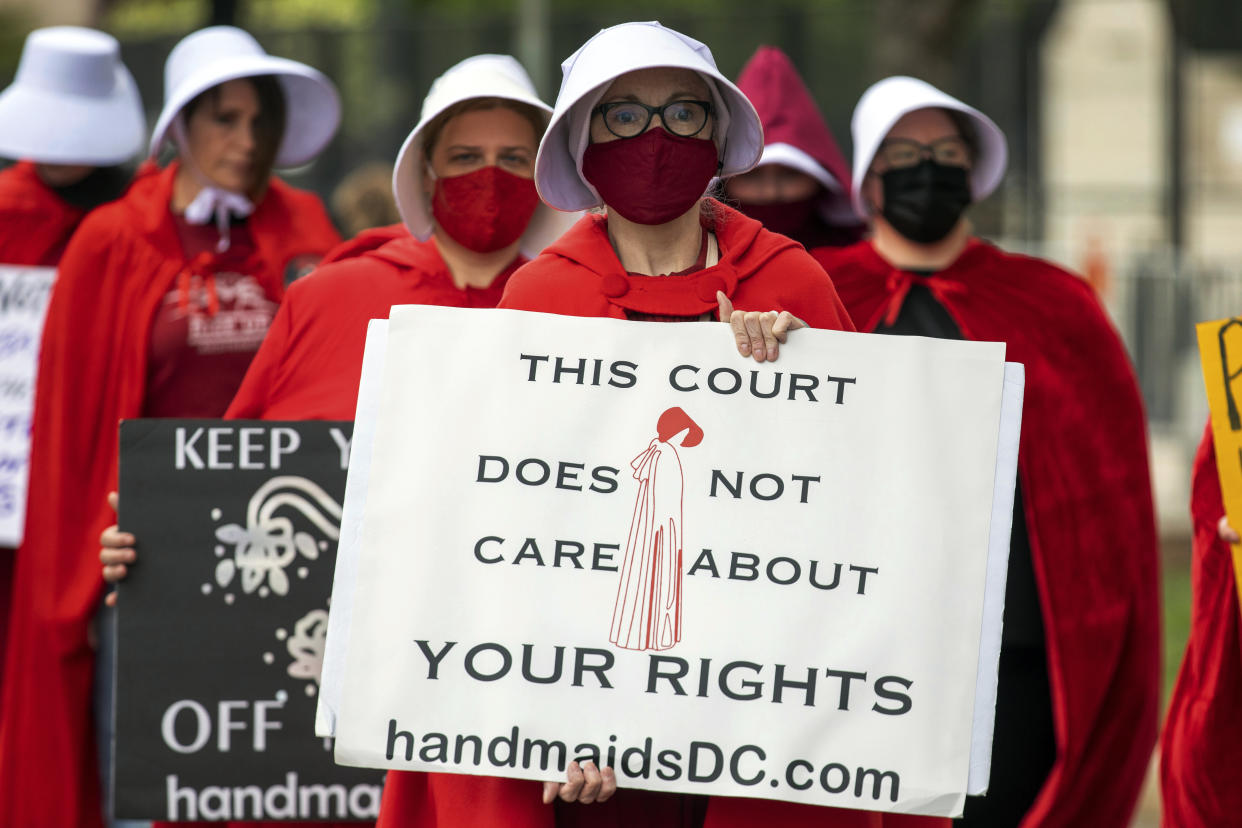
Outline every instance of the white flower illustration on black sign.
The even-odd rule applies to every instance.
[[[328,611],[321,609],[311,611],[296,623],[294,633],[287,641],[287,650],[293,658],[287,669],[288,675],[293,678],[313,681],[318,684],[321,674],[327,633]]]
[[[232,557],[223,557],[216,566],[215,578],[220,587],[227,587],[239,573],[242,592],[266,594],[265,584],[278,596],[288,595],[290,579],[286,569],[300,556],[310,560],[318,560],[321,546],[310,532],[296,531],[287,511],[292,510],[310,521],[324,536],[333,541],[338,539],[342,507],[317,484],[301,476],[280,476],[269,480],[255,492],[249,502],[246,527],[233,523],[217,527],[215,535],[220,542],[232,545]]]
[[[327,609],[313,609],[295,623],[292,635],[283,627],[275,630],[275,638],[284,643],[292,660],[287,664],[286,673],[292,678],[308,682],[304,688],[307,696],[315,696],[320,681],[327,634],[328,614]],[[263,652],[263,661],[270,666],[276,664],[278,658],[272,651]]]

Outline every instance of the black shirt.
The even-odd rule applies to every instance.
[[[1043,648],[1045,639],[1038,591],[1032,561],[1020,485],[1015,492],[1002,641],[1004,648],[1018,646]],[[891,326],[879,325],[875,333],[922,336],[960,340],[964,338],[959,327],[947,310],[940,304],[926,285],[915,282],[911,286],[897,318]],[[934,273],[926,271],[909,271],[922,278],[934,278]]]
[[[954,821],[957,828],[1017,828],[1041,788],[1055,760],[1056,748],[1044,645],[1045,638],[1039,593],[1034,572],[1020,484],[1015,493],[1003,626],[989,790],[987,796],[967,796],[964,816]],[[963,339],[960,328],[926,285],[914,282],[893,325],[878,325],[876,333]],[[935,279],[935,273],[927,271],[909,271],[926,279]]]

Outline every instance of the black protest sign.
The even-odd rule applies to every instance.
[[[117,618],[114,784],[114,812],[118,818],[177,820],[363,819],[377,816],[382,774],[335,766],[330,743],[314,736],[314,720],[352,427],[350,423],[193,420],[133,420],[122,423],[120,441],[120,527],[138,538],[139,560],[120,587]]]

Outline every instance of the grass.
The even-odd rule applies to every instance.
[[[1191,591],[1191,562],[1188,538],[1185,542],[1164,542],[1162,552],[1162,579],[1163,663],[1163,711],[1179,670],[1189,633],[1192,598]]]

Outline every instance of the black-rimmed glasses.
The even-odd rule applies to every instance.
[[[600,104],[594,109],[594,113],[601,115],[606,128],[614,135],[620,138],[633,138],[646,131],[654,116],[658,114],[665,129],[672,134],[682,137],[692,137],[702,131],[714,109],[710,102],[693,100],[679,100],[655,107],[632,101],[622,101]]]
[[[950,136],[933,141],[928,144],[923,144],[911,139],[895,138],[885,140],[880,146],[877,153],[877,159],[882,160],[889,169],[899,169],[916,166],[925,158],[930,158],[940,164],[948,166],[969,167],[971,163],[971,154],[967,142],[959,136]]]

